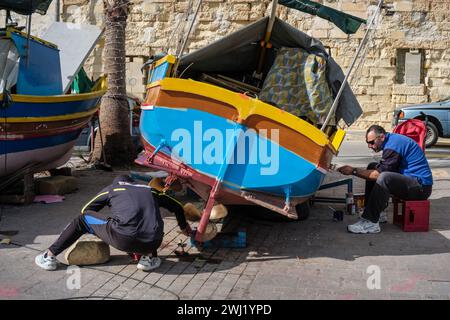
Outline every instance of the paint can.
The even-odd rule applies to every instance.
[[[354,194],[354,201],[356,206],[356,210],[359,215],[360,215],[363,213],[365,205],[365,195],[364,193]]]

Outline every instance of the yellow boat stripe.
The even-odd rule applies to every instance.
[[[192,80],[179,79],[173,78],[165,78],[165,79],[152,83],[147,86],[149,88],[156,86],[160,86],[163,90],[184,92],[189,93],[200,95],[207,97],[230,104],[239,110],[246,107],[250,107],[250,100],[244,98],[240,95],[228,90],[219,87],[204,83],[199,82]]]
[[[125,191],[128,189],[124,188],[114,188],[113,191]]]
[[[22,117],[10,118],[6,118],[7,123],[13,123],[32,122],[53,121],[57,121],[75,119],[89,116],[93,114],[98,110],[97,106],[89,111],[71,114],[58,116],[50,117]]]
[[[6,36],[9,38],[11,38],[11,33],[16,33],[20,35],[25,38],[29,37],[32,39],[45,45],[53,48],[58,49],[58,46],[55,44],[47,41],[43,39],[39,38],[35,36],[28,35],[28,34],[21,31],[17,29],[13,28],[12,28],[8,30]]]
[[[310,139],[320,146],[326,146],[329,142],[327,136],[319,129],[307,122],[283,110],[269,105],[261,101],[262,100],[252,99],[254,104],[254,110],[248,110],[248,117],[252,115],[258,115],[263,116],[269,119],[272,119],[302,134]]]
[[[53,103],[70,102],[87,100],[97,98],[102,96],[107,90],[101,90],[94,92],[90,93],[61,95],[45,96],[20,95],[16,94],[11,94],[13,102],[46,103]],[[3,98],[3,94],[0,94],[0,100],[4,99]]]
[[[297,131],[310,139],[320,146],[328,145],[329,141],[326,135],[319,129],[305,121],[285,111],[267,104],[260,100],[240,94],[212,85],[192,80],[173,78],[166,78],[150,84],[146,88],[151,88],[160,85],[162,89],[168,91],[177,91],[195,94],[203,96],[226,103],[236,108],[242,121],[254,115],[259,115],[278,122]]]
[[[162,58],[156,61],[155,63],[155,67],[157,67],[162,64],[166,62],[168,62],[170,64],[174,64],[176,60],[176,57],[172,55],[167,55]]]
[[[84,214],[84,212],[89,205],[94,201],[100,197],[109,193],[110,192],[104,192],[102,193],[101,193],[97,195],[93,198],[82,208],[81,213]]]
[[[342,143],[346,133],[344,130],[340,129],[339,128],[331,138],[331,145],[334,149],[333,151],[337,152],[339,149]]]

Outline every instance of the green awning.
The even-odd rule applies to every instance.
[[[24,15],[30,15],[35,12],[40,14],[45,15],[52,0],[0,0],[0,9],[10,10]]]
[[[278,0],[278,3],[285,6],[320,17],[329,21],[336,25],[340,29],[347,34],[352,34],[356,32],[359,28],[362,23],[367,23],[366,20],[345,13],[329,7],[320,4],[312,1],[304,0]]]

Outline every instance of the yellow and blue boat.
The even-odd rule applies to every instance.
[[[32,173],[57,167],[65,163],[70,157],[75,143],[83,127],[87,125],[93,115],[97,111],[100,99],[104,92],[100,87],[92,92],[81,94],[64,94],[63,89],[59,51],[56,45],[22,32],[12,27],[8,27],[0,31],[0,174],[3,183],[11,175],[21,175],[18,173]],[[10,1],[0,4],[0,8],[15,10],[14,3]],[[31,14],[31,11],[26,11],[24,6],[24,11],[18,9],[19,13]]]
[[[167,186],[173,181],[178,179],[207,201],[195,239],[200,241],[214,203],[229,205],[260,205],[293,219],[303,218],[308,209],[307,201],[319,188],[330,167],[333,157],[337,155],[346,132],[335,125],[342,119],[348,126],[363,112],[349,86],[344,84],[337,108],[332,110],[333,99],[343,83],[344,76],[340,68],[327,52],[321,43],[280,20],[266,17],[230,35],[196,51],[179,58],[169,55],[163,55],[148,62],[149,74],[146,101],[142,106],[140,129],[145,150],[135,162],[142,165],[168,172]],[[292,65],[298,62],[299,73],[291,74]],[[270,24],[270,46],[266,36]],[[296,80],[300,86],[292,85]],[[293,107],[288,105],[294,100]]]

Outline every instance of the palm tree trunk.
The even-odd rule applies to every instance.
[[[93,160],[96,161],[101,159],[105,162],[110,165],[118,166],[130,164],[135,158],[135,151],[131,140],[128,104],[126,96],[125,63],[125,31],[128,12],[129,0],[103,0],[105,16],[105,55],[104,61],[105,71],[107,75],[108,88],[106,93],[102,99],[99,115],[100,127],[96,135],[95,142],[95,148],[93,154]],[[102,148],[104,148],[105,159],[103,159],[102,152]]]

